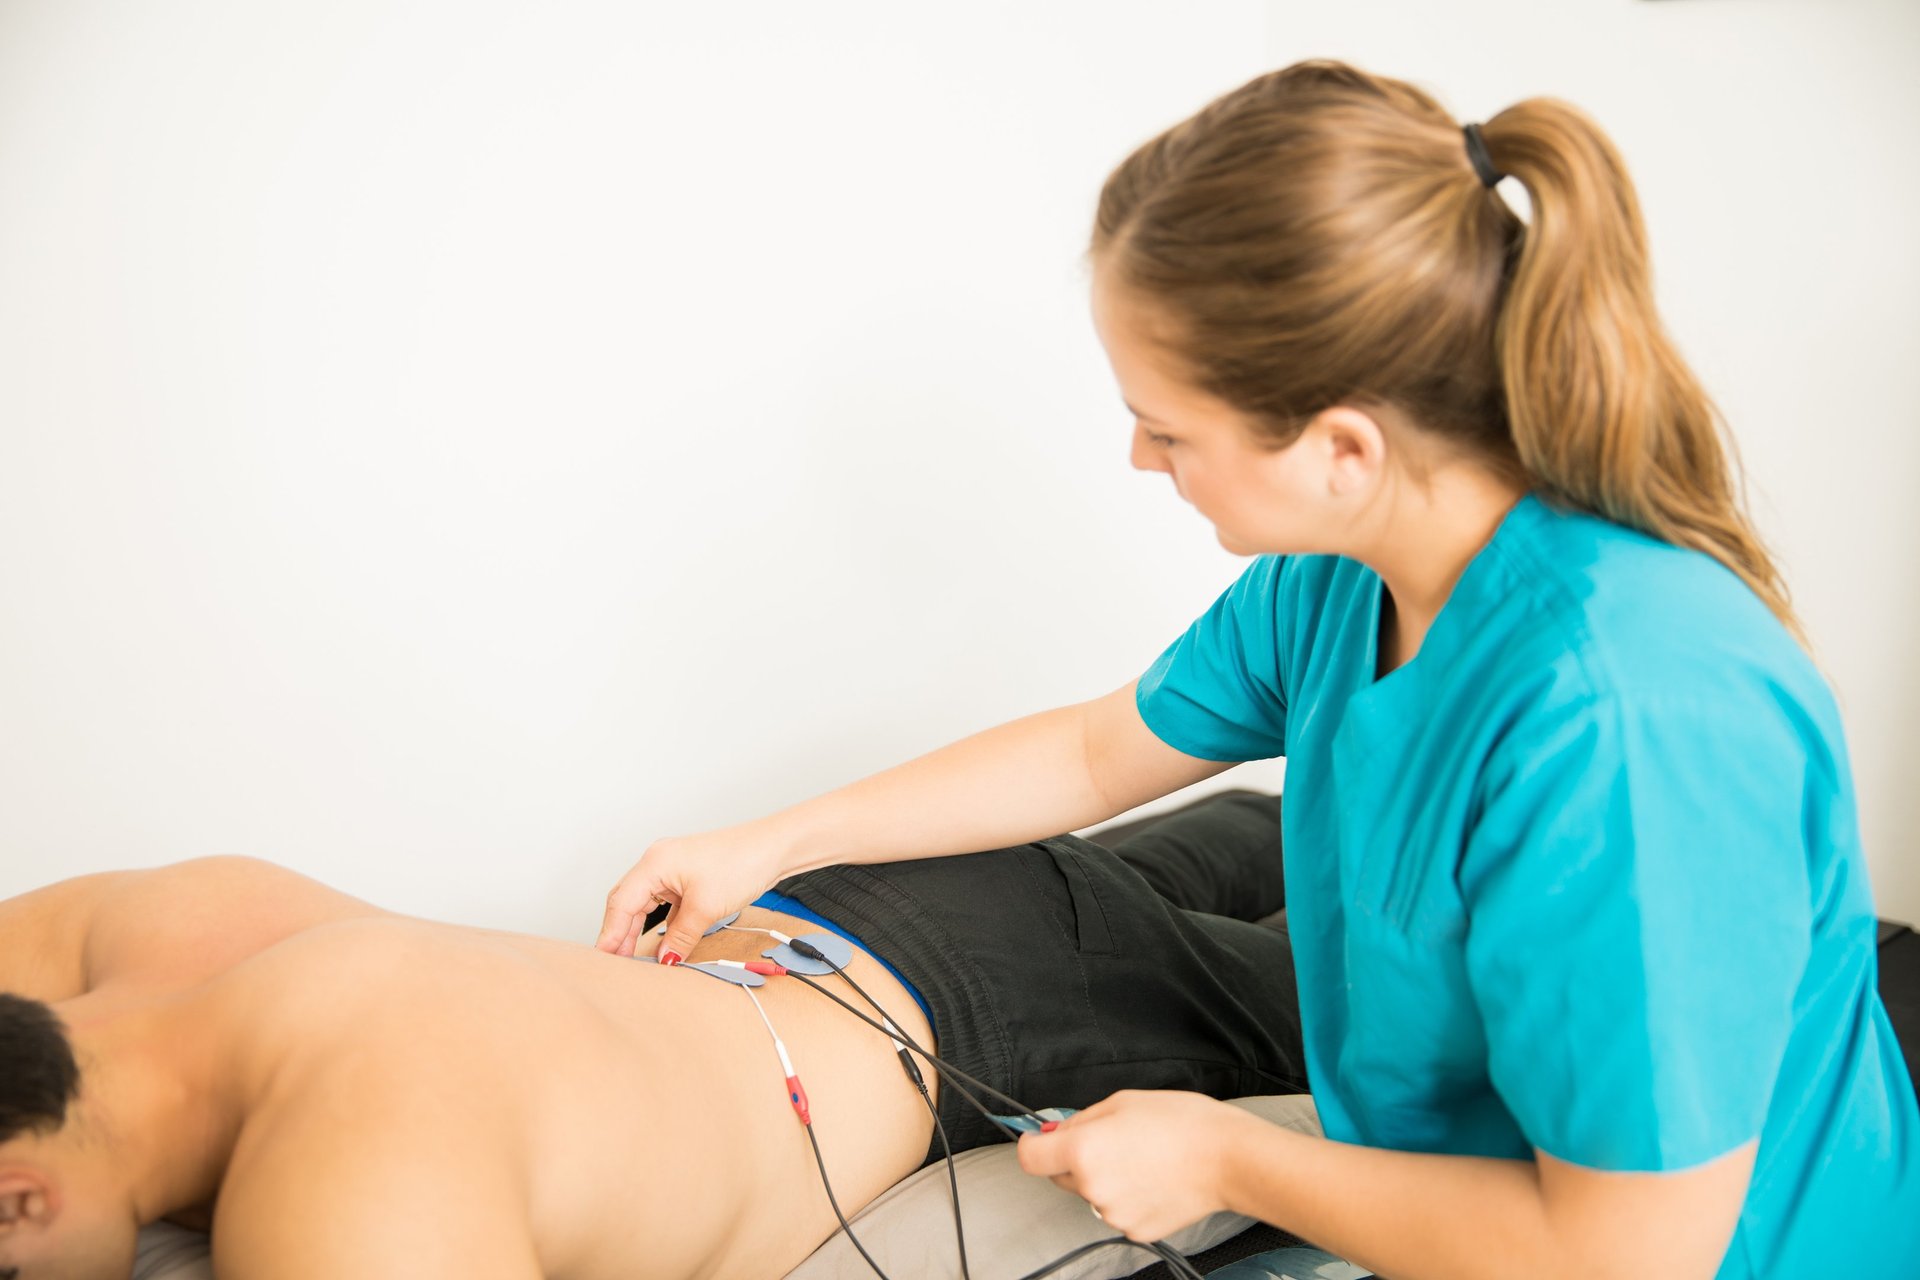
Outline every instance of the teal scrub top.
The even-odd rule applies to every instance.
[[[1412,661],[1376,680],[1382,580],[1361,563],[1329,556],[1261,557],[1139,680],[1138,707],[1151,731],[1182,753],[1222,762],[1286,756],[1285,877],[1309,1077],[1328,1138],[1409,1151],[1531,1159],[1534,1149],[1592,1170],[1685,1170],[1759,1138],[1756,1168],[1720,1277],[1920,1276],[1920,1112],[1877,988],[1875,922],[1840,719],[1830,691],[1799,645],[1750,589],[1712,558],[1525,496],[1467,567]]]

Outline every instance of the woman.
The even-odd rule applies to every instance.
[[[1135,423],[1133,465],[1165,473],[1250,568],[1138,681],[1101,699],[1011,723],[756,823],[653,845],[610,896],[601,946],[624,950],[648,907],[673,903],[666,947],[682,952],[709,920],[787,874],[816,866],[995,847],[1094,822],[1251,758],[1287,756],[1286,887],[1308,1072],[1327,1138],[1279,1132],[1189,1093],[1123,1093],[1022,1144],[1023,1166],[1080,1192],[1110,1224],[1146,1240],[1224,1206],[1277,1223],[1398,1280],[1460,1276],[1913,1274],[1920,1265],[1920,1114],[1876,989],[1872,910],[1840,723],[1830,692],[1803,650],[1779,573],[1741,511],[1713,406],[1660,327],[1637,200],[1618,154],[1589,117],[1559,100],[1531,99],[1465,130],[1413,86],[1314,60],[1253,80],[1137,150],[1106,182],[1092,242],[1094,320]],[[1525,186],[1533,214],[1524,226],[1491,188],[1504,176]]]

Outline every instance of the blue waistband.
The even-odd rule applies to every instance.
[[[825,918],[793,899],[770,889],[758,897],[751,905],[792,915],[817,924],[840,937],[856,948],[871,956],[896,978],[925,1014],[931,1028],[934,1024],[930,1008],[917,989],[891,964],[874,953],[853,933],[832,921]]]

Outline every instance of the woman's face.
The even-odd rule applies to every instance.
[[[1329,411],[1286,447],[1277,450],[1257,440],[1243,415],[1208,393],[1181,380],[1150,336],[1149,317],[1101,269],[1096,269],[1092,293],[1093,320],[1126,404],[1135,419],[1130,460],[1137,469],[1169,474],[1177,493],[1212,523],[1222,547],[1236,554],[1339,552],[1339,532],[1349,513],[1339,500],[1345,489],[1332,468],[1343,459],[1330,450],[1329,416],[1353,414],[1351,410]]]

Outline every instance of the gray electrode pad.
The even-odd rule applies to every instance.
[[[852,959],[853,949],[846,940],[830,933],[819,932],[800,935],[797,940],[805,942],[818,950],[831,961],[831,965],[805,957],[784,944],[763,951],[762,955],[794,972],[811,975],[822,975],[832,972],[835,966],[844,969]]]
[[[733,984],[750,987],[761,987],[765,981],[764,976],[747,970],[709,962],[683,963],[675,967],[691,969]],[[659,964],[657,958],[652,956],[634,957],[638,962]]]
[[[732,984],[748,987],[759,987],[764,985],[765,977],[747,970],[703,962],[685,963],[677,967],[691,969]]]
[[[738,910],[716,922],[704,931],[703,936],[710,936],[734,923],[741,914]],[[664,922],[651,932],[658,934],[665,934],[667,927]]]

